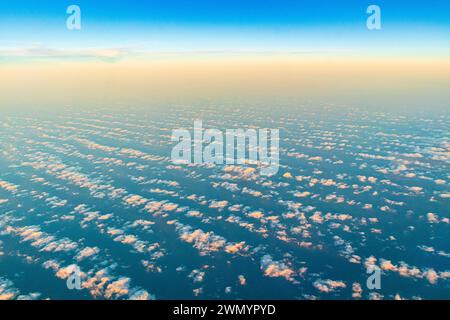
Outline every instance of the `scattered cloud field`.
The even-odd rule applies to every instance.
[[[121,111],[105,109],[86,111],[67,108],[62,112],[32,113],[5,113],[0,118],[0,299],[450,299],[450,164],[449,115],[404,114],[345,108],[299,106],[291,107],[231,106],[203,107],[176,105],[166,109]],[[173,164],[170,159],[172,129],[191,128],[198,117],[209,128],[245,128],[260,127],[280,129],[280,170],[275,176],[262,176],[254,165]],[[381,290],[368,290],[366,268],[374,265],[382,269]],[[81,271],[81,290],[69,290],[65,282],[77,266]]]

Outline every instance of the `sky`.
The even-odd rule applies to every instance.
[[[63,104],[117,104],[146,103],[157,96],[165,97],[239,97],[243,95],[279,97],[297,95],[322,100],[378,104],[431,106],[448,108],[450,97],[447,89],[450,83],[450,2],[435,0],[422,1],[348,0],[149,0],[106,1],[102,0],[0,1],[0,87],[4,90],[0,96],[0,107],[38,104],[59,106]],[[366,27],[367,9],[373,3],[381,8],[381,30],[370,30]],[[81,30],[66,29],[67,7],[75,4],[81,8]]]
[[[94,48],[135,54],[145,52],[193,52],[197,51],[315,53],[379,55],[446,56],[450,55],[450,15],[450,2],[437,0],[421,1],[350,0],[346,1],[316,0],[226,0],[149,0],[108,1],[102,0],[47,0],[27,1],[1,1],[0,6],[0,46],[3,50],[2,57],[11,56],[11,49],[75,50]],[[66,28],[66,8],[74,3],[81,8],[82,20],[82,30],[71,31]],[[371,31],[366,28],[367,7],[372,4],[380,5],[382,16],[382,30]]]

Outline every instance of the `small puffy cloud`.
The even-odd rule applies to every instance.
[[[302,198],[307,197],[311,194],[310,192],[306,191],[302,192],[298,192],[294,193],[294,197]]]
[[[75,264],[71,264],[73,265],[68,265],[70,266],[60,268],[56,273],[56,276],[61,279],[65,279],[69,278],[72,274],[78,270],[79,270],[79,267]]]
[[[18,295],[19,294],[19,290],[18,289],[14,287],[14,285],[10,280],[0,277],[0,300],[11,300],[15,299]]]
[[[380,266],[381,269],[387,271],[396,271],[398,270],[397,266],[394,265],[390,262],[392,261],[381,259]]]
[[[150,294],[145,290],[141,289],[142,290],[138,290],[130,295],[129,300],[155,300],[155,296],[154,296]]]
[[[74,250],[78,247],[77,243],[74,242],[67,238],[63,238],[58,240],[50,242],[46,246],[41,249],[42,251],[53,252],[66,252]]]
[[[322,292],[329,293],[330,293],[343,288],[346,288],[346,284],[344,282],[340,281],[331,280],[329,279],[325,280],[319,279],[320,280],[316,280],[313,284],[316,289]]]
[[[98,254],[100,250],[98,247],[87,247],[83,249],[77,254],[76,259],[77,261],[81,261],[87,258]]]
[[[14,193],[17,191],[18,187],[18,186],[3,180],[0,180],[0,188],[1,188],[9,192]]]
[[[244,275],[239,275],[238,278],[240,285],[244,286],[244,284],[245,286],[247,282],[246,281],[246,277],[245,279]]]
[[[436,284],[439,278],[439,276],[437,272],[433,269],[428,269],[424,274],[425,278],[429,281],[430,284]]]
[[[209,208],[218,209],[224,209],[227,205],[228,207],[228,201],[224,200],[225,201],[217,201],[213,200],[213,202],[212,200],[209,206]]]
[[[436,214],[432,213],[427,213],[427,219],[429,223],[437,223],[439,222],[438,217]]]
[[[318,211],[314,213],[309,219],[314,222],[317,223],[323,223],[324,220],[321,214],[321,212],[318,212]]]
[[[283,177],[287,179],[292,179],[293,177],[291,173],[289,172],[287,172],[283,174]]]
[[[194,280],[192,281],[195,283],[203,282],[206,273],[204,271],[196,269],[194,269],[189,275],[188,277]]]
[[[148,200],[138,195],[131,195],[124,198],[124,202],[129,205],[133,207],[144,205]]]
[[[247,214],[247,216],[252,217],[250,218],[260,219],[264,217],[264,214],[260,211],[254,211],[252,212]]]
[[[117,299],[128,295],[129,291],[130,278],[123,277],[109,284],[106,288],[104,296],[108,299]]]
[[[352,286],[352,297],[356,299],[360,299],[362,297],[362,293],[363,291],[361,285],[358,283],[353,283]]]
[[[261,269],[263,272],[265,276],[272,277],[281,277],[287,279],[285,280],[294,281],[293,277],[295,273],[290,267],[283,262],[279,261],[274,261],[272,257],[269,255],[264,255],[261,259]]]
[[[243,241],[241,242],[227,245],[225,248],[225,252],[232,254],[238,253],[238,252],[246,250],[246,245],[245,241]]]
[[[197,229],[193,231],[190,226],[185,226],[181,224],[177,224],[177,229],[180,235],[180,239],[188,243],[193,244],[194,248],[198,249],[201,255],[207,255],[212,252],[216,252],[222,249],[226,244],[226,240],[222,237],[217,235],[212,232],[205,232],[201,229]]]

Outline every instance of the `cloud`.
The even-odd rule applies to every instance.
[[[36,226],[27,226],[16,228],[9,226],[7,229],[8,232],[14,233],[20,236],[24,242],[31,242],[31,245],[34,247],[40,248],[40,251],[51,252],[66,252],[74,250],[78,247],[78,244],[67,238],[56,239],[54,236],[41,231],[40,227]]]
[[[243,241],[241,242],[227,245],[225,248],[225,252],[232,254],[238,253],[238,252],[246,250],[245,251],[249,248],[246,245],[245,241]]]
[[[261,269],[263,272],[265,276],[272,277],[280,277],[284,278],[289,281],[294,281],[294,277],[295,273],[286,263],[279,261],[274,261],[271,255],[264,255],[261,259],[260,266],[261,264]]]
[[[323,223],[324,220],[322,216],[321,217],[321,212],[316,211],[309,219],[314,222],[317,223]]]
[[[193,282],[196,283],[202,282],[204,281],[205,273],[206,272],[196,269],[194,269],[189,275],[188,277],[193,279]]]
[[[124,202],[129,205],[133,207],[144,205],[148,200],[138,195],[129,195],[124,198]]]
[[[429,223],[437,223],[439,222],[438,217],[436,214],[432,213],[427,213],[427,219]]]
[[[287,172],[283,174],[283,177],[287,179],[292,179],[293,177],[291,173],[289,172]]]
[[[311,193],[307,191],[303,191],[305,192],[298,192],[294,193],[294,196],[299,198],[303,198],[309,196]]]
[[[82,59],[94,59],[106,61],[115,61],[131,54],[132,53],[128,49],[116,48],[94,48],[96,47],[88,48],[51,48],[38,45],[25,47],[13,47],[5,48],[7,47],[0,48],[0,58],[8,58],[47,59],[61,59],[65,60]]]
[[[129,300],[154,300],[156,299],[154,295],[149,294],[146,290],[141,289],[136,291],[135,292],[130,294]]]
[[[387,260],[381,259],[380,267],[382,270],[389,271],[396,271],[399,269],[396,266],[391,263],[391,261]]]
[[[3,188],[5,190],[13,193],[17,191],[18,187],[18,186],[3,180],[0,180],[0,188]]]
[[[66,252],[74,250],[78,247],[77,243],[74,242],[67,238],[64,238],[59,240],[51,242],[41,249],[41,251],[54,252],[62,252],[60,251]]]
[[[363,291],[361,285],[358,283],[353,283],[352,288],[352,297],[356,299],[358,299],[362,297],[362,293]]]
[[[224,200],[222,201],[218,201],[212,200],[209,206],[209,208],[217,209],[221,210],[225,208],[228,204],[228,201]]]
[[[79,267],[75,264],[73,264],[66,267],[61,268],[56,272],[56,276],[61,279],[66,279],[70,277],[76,270],[79,270]]]
[[[123,277],[109,284],[106,289],[104,294],[105,298],[110,299],[114,298],[115,299],[128,295],[129,291],[130,278]]]
[[[77,254],[76,259],[77,261],[81,261],[87,258],[98,254],[100,250],[98,247],[87,247],[83,249]]]
[[[424,275],[431,285],[432,284],[436,284],[439,278],[439,276],[435,270],[433,269],[428,269],[424,274]]]
[[[223,237],[216,235],[212,232],[205,232],[201,229],[197,229],[193,231],[190,226],[185,226],[181,224],[177,223],[177,229],[180,235],[180,239],[188,243],[192,243],[194,247],[200,251],[200,255],[206,255],[212,252],[216,252],[222,249],[226,245],[226,241]]]
[[[96,272],[94,276],[89,277],[86,281],[83,282],[82,287],[88,289],[90,293],[94,298],[103,296],[106,284],[111,280],[107,269],[105,268]]]
[[[248,213],[247,216],[252,217],[250,218],[260,219],[264,217],[264,214],[260,211],[253,211],[255,212]]]
[[[340,281],[330,280],[331,279],[324,280],[318,279],[320,280],[316,280],[313,284],[316,289],[322,292],[329,293],[336,291],[336,290],[346,288],[346,284],[344,282]]]
[[[18,289],[14,287],[14,285],[10,280],[0,277],[0,300],[12,300],[19,294],[19,290]]]
[[[13,282],[10,280],[3,277],[0,277],[0,301],[5,300],[36,300],[40,298],[41,297],[41,293],[31,293],[24,295],[20,295],[20,290],[15,287]]]

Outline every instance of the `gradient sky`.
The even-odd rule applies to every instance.
[[[104,0],[0,1],[0,89],[0,106],[63,105],[82,105],[150,103],[157,96],[172,98],[176,96],[199,98],[212,97],[266,96],[277,99],[282,96],[295,96],[337,102],[383,105],[449,108],[450,98],[450,2],[439,0],[416,1],[395,0],[149,0],[108,1]],[[66,8],[73,4],[80,5],[82,16],[82,30],[72,32],[66,28]],[[382,30],[372,32],[366,28],[367,8],[371,4],[380,5],[382,12]]]
[[[33,48],[32,56],[38,47],[41,53],[56,49],[102,48],[136,52],[195,51],[253,51],[263,52],[267,51],[288,52],[292,51],[341,54],[415,55],[450,56],[450,2],[437,0],[420,1],[350,0],[346,1],[324,0],[176,0],[129,0],[125,1],[87,0],[35,0],[17,1],[1,1],[0,6],[0,51],[0,56],[13,56],[16,48]],[[369,31],[366,27],[366,9],[371,3],[381,6],[383,29],[379,31]],[[72,4],[80,5],[82,12],[82,31],[69,31],[64,27],[67,17],[66,8]]]

